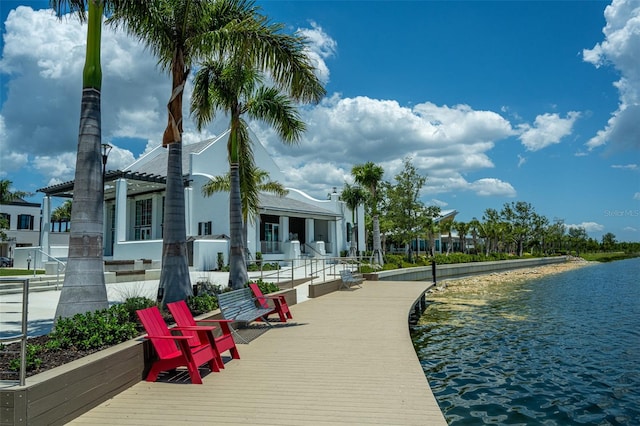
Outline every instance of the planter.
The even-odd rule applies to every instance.
[[[112,347],[28,378],[25,386],[6,387],[0,391],[2,407],[0,414],[0,425],[62,425],[77,417],[115,395],[137,383],[143,378],[145,367],[145,354],[150,354],[150,346],[141,337]]]

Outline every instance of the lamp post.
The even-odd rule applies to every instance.
[[[109,154],[112,149],[111,145],[106,143],[102,143],[104,144],[101,144],[102,152],[103,173],[103,182],[104,184],[104,179],[106,172],[106,165],[108,157]]]

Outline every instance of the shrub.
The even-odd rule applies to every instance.
[[[128,311],[128,321],[136,323],[138,320],[136,313],[136,311],[141,309],[145,309],[152,306],[156,306],[156,302],[154,300],[144,297],[133,297],[125,300],[121,305]]]
[[[261,279],[257,279],[255,282],[258,286],[264,295],[265,294],[276,292],[280,290],[280,289],[277,284],[276,284],[272,282],[266,282]]]
[[[217,300],[215,296],[206,293],[202,294],[188,298],[186,302],[192,314],[197,315],[208,312],[212,311],[218,308]]]
[[[126,341],[138,335],[137,323],[131,321],[129,307],[119,303],[107,309],[83,314],[77,314],[70,318],[58,318],[55,329],[49,336],[48,349],[59,349],[76,348],[82,350],[99,349]]]
[[[26,347],[26,369],[27,371],[39,368],[42,363],[42,359],[38,356],[44,349],[41,345],[27,344]],[[20,363],[21,359],[19,357],[10,361],[9,366],[9,370],[14,371],[19,371],[20,367]]]

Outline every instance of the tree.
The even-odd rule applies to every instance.
[[[72,211],[71,221],[73,225],[69,237],[69,250],[63,286],[54,318],[73,316],[77,314],[108,308],[108,301],[104,277],[103,252],[103,220],[104,186],[102,172],[101,141],[101,96],[102,74],[100,60],[101,34],[103,11],[114,11],[120,4],[120,0],[51,0],[50,3],[59,17],[68,10],[78,16],[81,22],[87,22],[87,35],[86,54],[83,75],[81,109],[73,197],[73,204],[77,207]]]
[[[409,261],[413,262],[412,250],[410,245],[413,240],[417,238],[424,222],[424,218],[422,217],[426,210],[424,205],[419,199],[420,192],[426,181],[426,178],[418,173],[410,158],[404,158],[404,167],[394,178],[396,183],[392,185],[387,185],[387,216],[395,226],[392,231],[395,238],[405,245],[408,249]]]
[[[570,245],[571,249],[576,251],[576,256],[579,256],[581,251],[587,242],[588,236],[584,227],[569,227],[567,235]]]
[[[204,62],[195,77],[194,90],[191,107],[198,129],[213,120],[217,111],[224,111],[230,116],[230,128],[227,146],[230,169],[230,233],[231,240],[229,286],[234,289],[242,288],[248,280],[244,244],[241,234],[243,228],[241,200],[242,183],[248,179],[246,175],[255,168],[247,124],[243,117],[266,122],[274,128],[284,143],[290,144],[297,143],[306,127],[299,117],[294,101],[319,101],[325,92],[315,75],[308,59],[303,52],[304,38],[279,34],[281,26],[268,26],[264,25],[262,37],[273,39],[273,45],[278,47],[277,52],[268,50],[260,54],[272,57],[273,64],[265,64],[258,55],[256,57],[233,55]],[[275,81],[275,87],[265,87],[265,72]],[[280,75],[283,68],[294,75]]]
[[[356,257],[358,249],[357,246],[357,228],[360,224],[356,224],[356,213],[358,206],[365,202],[367,194],[360,186],[345,184],[339,199],[345,202],[347,206],[352,212],[352,221],[349,256],[352,257]]]
[[[612,233],[605,233],[602,237],[602,249],[605,251],[610,251],[614,249],[616,242],[616,238],[614,234]]]
[[[248,232],[247,223],[259,214],[259,192],[265,192],[270,193],[284,198],[289,192],[281,183],[270,180],[268,172],[257,167],[253,167],[246,176],[240,179],[241,189],[241,197],[243,221],[244,229],[243,228],[244,245],[247,246],[248,236]],[[206,196],[210,196],[217,192],[230,192],[231,188],[231,181],[230,172],[222,176],[217,176],[213,178],[202,187],[202,193]]]
[[[23,199],[23,198],[32,196],[33,194],[28,192],[22,191],[12,191],[11,189],[13,182],[10,180],[4,179],[0,179],[0,203],[4,204]]]
[[[473,217],[471,221],[469,223],[469,232],[471,233],[474,248],[474,252],[476,255],[479,251],[478,250],[477,239],[479,235],[479,229],[481,225],[479,221],[476,217]]]
[[[454,221],[450,220],[439,221],[439,226],[441,234],[442,233],[446,233],[447,235],[447,246],[446,255],[449,256],[447,255],[451,252],[452,240],[452,232],[453,222]]]
[[[463,253],[465,253],[466,236],[470,229],[471,225],[468,223],[458,221],[453,223],[453,228],[458,231],[460,250]]]
[[[163,258],[159,292],[163,304],[184,299],[192,294],[187,261],[186,232],[184,217],[184,198],[182,174],[182,108],[184,89],[189,72],[194,64],[213,58],[224,58],[241,57],[263,66],[271,72],[270,76],[276,84],[291,87],[296,100],[318,99],[325,91],[309,90],[309,77],[313,70],[302,53],[303,43],[296,38],[277,33],[283,26],[269,24],[252,1],[235,0],[201,1],[177,0],[158,0],[151,2],[132,1],[109,19],[116,25],[122,24],[128,33],[143,41],[158,58],[162,69],[170,72],[172,80],[172,92],[168,105],[168,123],[163,136],[163,146],[169,147],[163,242]],[[241,268],[246,270],[241,233],[242,225],[238,173],[231,172],[231,202],[234,206],[232,220],[238,221],[238,230],[232,238],[232,261],[240,256]],[[230,141],[234,148],[245,136],[238,127],[231,126]]]
[[[384,173],[384,169],[372,162],[353,166],[351,173],[354,177],[356,183],[366,188],[369,192],[369,201],[372,214],[373,228],[373,262],[381,266],[384,264],[382,249],[381,244],[380,225],[378,211],[378,203],[381,201],[378,193],[378,188],[382,180]]]
[[[54,210],[51,215],[52,222],[58,222],[58,231],[61,232],[62,224],[63,222],[67,223],[67,227],[71,219],[72,209],[72,200],[67,200],[60,206],[55,209]]]
[[[533,206],[529,203],[519,201],[517,202],[512,202],[511,204],[505,203],[501,212],[501,216],[510,226],[512,233],[510,236],[515,242],[517,246],[517,255],[522,257],[525,244],[527,243],[532,233],[536,216]]]

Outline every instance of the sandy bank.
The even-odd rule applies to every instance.
[[[570,270],[587,266],[598,262],[588,262],[581,258],[574,258],[567,262],[541,266],[530,268],[525,268],[498,272],[462,278],[449,279],[438,282],[437,288],[432,292],[431,296],[436,296],[445,292],[449,289],[453,289],[457,292],[466,292],[470,293],[486,291],[489,286],[508,282],[511,283],[517,283],[545,276],[561,273]]]

